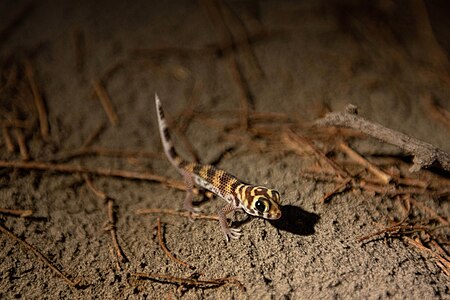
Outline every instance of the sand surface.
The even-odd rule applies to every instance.
[[[439,44],[448,34],[436,8],[432,20],[436,35],[430,35],[420,2],[408,6],[389,1],[379,1],[366,7],[317,1],[233,1],[221,6],[231,32],[224,32],[208,4],[186,1],[35,1],[12,28],[0,36],[0,53],[3,60],[29,58],[48,112],[49,138],[43,141],[32,101],[13,99],[20,106],[27,102],[36,126],[24,130],[31,160],[152,173],[178,180],[180,176],[164,157],[158,134],[153,95],[158,92],[173,126],[181,126],[185,108],[192,102],[197,115],[188,125],[184,135],[175,134],[177,147],[183,156],[191,157],[181,135],[189,140],[203,163],[209,163],[228,150],[217,165],[245,181],[275,188],[281,192],[284,216],[279,222],[270,222],[237,212],[229,216],[243,231],[241,239],[226,243],[216,221],[196,220],[166,215],[137,215],[136,210],[147,208],[181,209],[185,193],[154,182],[92,175],[94,185],[114,200],[118,241],[129,262],[117,262],[107,225],[107,205],[92,192],[80,174],[33,170],[3,169],[0,181],[0,207],[14,209],[32,209],[34,218],[1,217],[1,224],[23,240],[33,245],[72,280],[81,279],[79,288],[72,287],[28,250],[4,234],[0,235],[0,299],[51,299],[172,299],[178,297],[189,299],[433,299],[450,299],[449,278],[430,256],[405,243],[401,238],[387,238],[384,234],[362,244],[358,238],[384,228],[403,217],[402,200],[352,187],[321,204],[321,198],[336,187],[336,183],[303,178],[302,171],[318,163],[312,154],[299,155],[279,143],[276,149],[262,137],[256,139],[244,131],[227,131],[216,124],[240,122],[243,92],[235,78],[244,77],[251,99],[249,109],[260,112],[276,112],[306,123],[320,117],[327,111],[343,111],[348,103],[357,105],[362,116],[450,151],[449,129],[430,117],[423,100],[430,95],[446,110],[450,110],[449,68],[445,44]],[[217,286],[178,286],[163,281],[137,280],[133,273],[161,274],[203,280],[232,277],[242,283]],[[89,146],[113,149],[145,151],[156,155],[119,157],[92,154],[63,159],[65,154],[82,146],[102,126]],[[353,148],[366,155],[398,155],[400,151],[376,141],[360,138],[346,138]],[[93,80],[101,79],[118,116],[118,126],[111,125],[93,89]],[[431,208],[446,221],[450,215],[449,196],[437,200],[427,195],[410,196]],[[7,24],[26,2],[2,1],[0,5],[0,24]],[[156,228],[157,216],[161,217],[163,238],[166,246],[177,258],[195,267],[194,271],[169,259],[160,247]],[[414,206],[410,212],[411,224],[440,225]],[[204,214],[213,214],[226,202],[213,198],[200,206]],[[2,139],[1,159],[20,162],[20,153],[8,153]],[[219,51],[230,36],[244,43]],[[13,101],[1,95],[2,111],[11,111]],[[322,139],[316,143],[320,149],[331,152],[333,146]],[[448,241],[448,228],[439,231],[440,241]],[[414,178],[426,178],[427,170]],[[333,159],[347,159],[341,154]]]

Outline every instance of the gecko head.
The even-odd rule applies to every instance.
[[[275,190],[267,188],[260,186],[253,186],[249,191],[247,195],[249,199],[248,200],[248,208],[244,209],[250,214],[264,218],[273,220],[281,218],[280,199],[280,194]]]

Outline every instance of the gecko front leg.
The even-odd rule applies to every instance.
[[[226,215],[231,212],[237,209],[239,209],[232,204],[233,203],[229,203],[218,211],[219,222],[223,232],[225,234],[225,238],[228,242],[230,238],[237,239],[242,235],[241,231],[240,229],[230,228],[229,227],[227,223]]]

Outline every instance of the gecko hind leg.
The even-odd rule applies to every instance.
[[[184,181],[186,185],[186,194],[183,208],[188,211],[193,213],[197,213],[201,211],[198,207],[194,207],[193,202],[194,193],[193,195],[194,181],[193,175],[188,172],[183,172],[183,175]]]

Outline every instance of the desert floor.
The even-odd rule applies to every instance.
[[[450,298],[449,225],[450,208],[449,175],[438,167],[410,172],[413,154],[352,129],[314,126],[314,122],[330,112],[344,112],[348,104],[357,105],[359,116],[428,143],[450,153],[450,127],[449,26],[445,8],[431,2],[374,1],[363,5],[347,1],[124,1],[1,1],[0,6],[0,92],[2,136],[1,141],[0,214],[0,298],[53,299],[143,299],[203,298],[216,299],[413,299]],[[231,225],[243,229],[240,239],[226,242],[216,219],[186,217],[182,210],[185,194],[182,178],[164,156],[158,131],[154,100],[155,92],[161,98],[178,151],[187,159],[214,164],[249,183],[271,187],[280,191],[283,216],[278,222],[251,217],[240,210],[228,215]],[[226,202],[199,190],[201,216],[213,216]],[[361,162],[352,150],[363,156]]]

